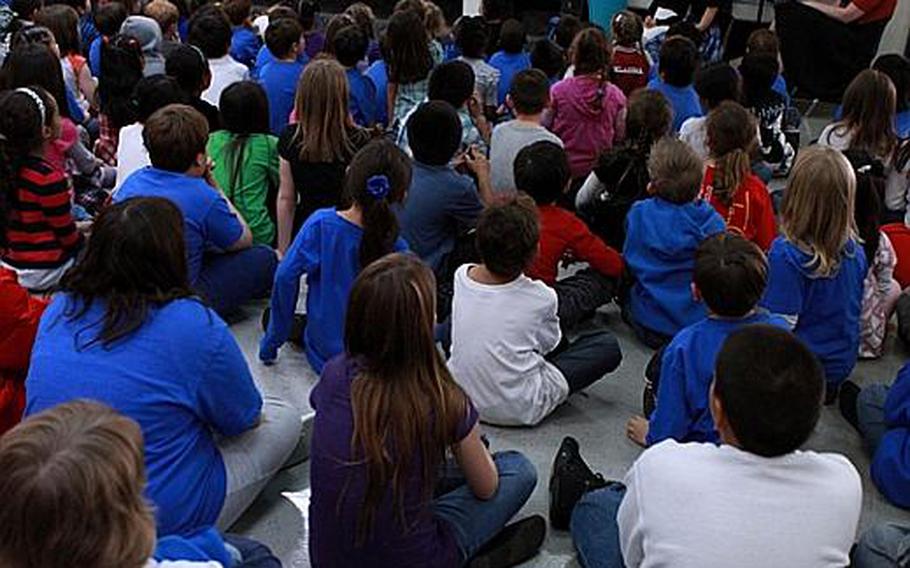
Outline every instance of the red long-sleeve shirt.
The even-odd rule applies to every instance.
[[[24,382],[28,370],[33,343],[36,335],[40,318],[47,304],[45,301],[30,296],[27,291],[18,285],[16,273],[0,267],[0,435],[19,422],[24,407],[25,397]]]
[[[586,262],[595,270],[609,277],[619,277],[623,269],[623,260],[619,253],[605,244],[601,239],[592,233],[586,224],[569,211],[555,205],[542,205],[538,207],[540,226],[540,246],[539,253],[530,269],[526,271],[528,276],[541,280],[549,285],[555,284],[557,280],[559,262],[567,253],[577,260]]]
[[[777,234],[776,220],[771,199],[765,184],[754,174],[749,173],[741,184],[734,197],[732,204],[728,207],[713,195],[712,186],[715,170],[713,166],[706,169],[701,192],[701,198],[706,199],[725,220],[727,229],[738,233],[756,244],[764,251],[768,251]]]

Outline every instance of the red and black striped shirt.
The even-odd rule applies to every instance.
[[[11,198],[8,202],[8,217],[6,231],[6,248],[3,254],[3,262],[16,268],[49,269],[57,268],[74,256],[83,242],[82,235],[78,232],[72,215],[69,186],[63,172],[55,169],[45,160],[35,157],[29,157],[24,160],[15,179]]]

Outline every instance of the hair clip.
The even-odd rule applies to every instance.
[[[375,175],[367,179],[366,188],[368,193],[375,199],[384,199],[389,194],[390,188],[389,180],[387,176],[382,174]]]
[[[24,87],[15,89],[15,92],[21,93],[27,95],[34,103],[39,112],[42,126],[46,124],[47,117],[46,116],[46,110],[44,102],[38,94],[30,88]]]

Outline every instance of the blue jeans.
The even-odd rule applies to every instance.
[[[444,492],[433,500],[434,515],[449,524],[458,544],[462,559],[465,563],[478,552],[480,548],[498,534],[527,501],[537,483],[537,475],[535,467],[522,453],[512,451],[494,453],[493,459],[499,474],[499,484],[496,494],[489,500],[480,500],[473,494],[460,470],[453,464],[449,466],[440,484]]]
[[[882,384],[876,384],[863,388],[857,398],[857,416],[859,429],[870,453],[874,455],[883,437],[887,431],[887,426],[884,419],[884,408],[888,393],[889,387]]]
[[[619,539],[619,532],[616,516],[626,491],[625,485],[614,483],[604,488],[585,494],[574,507],[570,523],[570,531],[577,551],[580,564],[585,568],[624,568]]]
[[[578,392],[586,388],[617,368],[621,364],[622,354],[617,340],[610,332],[602,330],[583,333],[576,340],[566,344],[565,348],[559,348],[547,356],[547,360],[559,369],[568,383],[570,394]]]
[[[910,566],[910,526],[891,523],[882,523],[874,526],[864,533],[859,542],[854,553],[852,567],[857,568],[891,568],[905,566]]]
[[[278,261],[276,254],[271,248],[262,245],[258,245],[238,252],[205,255],[201,272],[193,286],[199,293],[219,315],[223,317],[236,311],[245,303],[253,299],[263,298],[269,295]]]

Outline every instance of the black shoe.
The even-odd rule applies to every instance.
[[[562,442],[556,455],[552,466],[549,487],[550,496],[549,515],[552,527],[559,530],[568,530],[572,511],[577,502],[586,492],[607,486],[607,484],[602,475],[594,473],[580,456],[578,441],[571,437],[566,437]]]
[[[535,515],[506,526],[502,531],[481,549],[467,564],[468,568],[506,568],[520,564],[534,557],[538,552],[543,543],[546,532],[546,520],[540,515]]]
[[[294,314],[290,335],[288,341],[302,348],[304,345],[304,331],[306,327],[307,317],[305,314]],[[261,324],[263,332],[267,331],[271,312],[270,307],[266,307],[262,313]]]
[[[846,381],[840,386],[839,405],[840,411],[845,420],[859,432],[857,405],[857,401],[861,388],[851,381]]]

